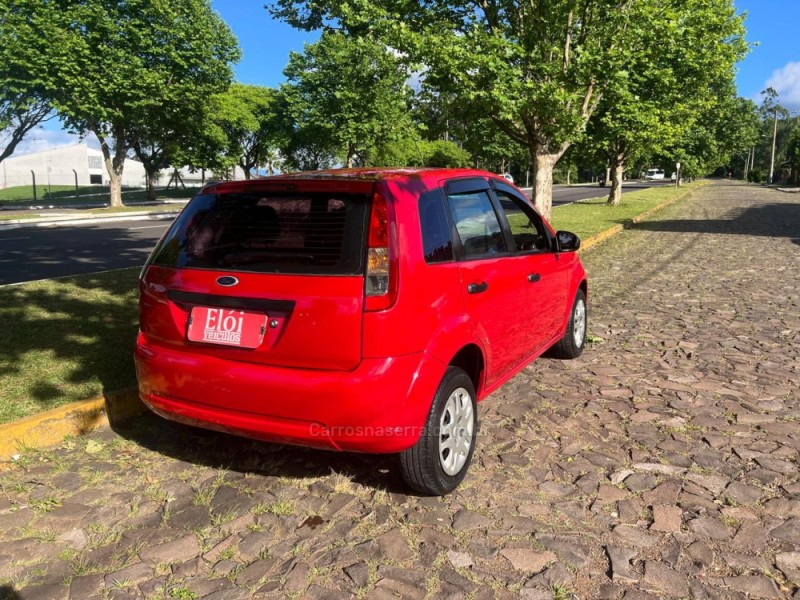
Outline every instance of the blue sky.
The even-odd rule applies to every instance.
[[[738,67],[737,84],[740,95],[758,101],[760,92],[769,85],[779,91],[781,102],[791,110],[800,112],[800,0],[734,0],[738,13],[747,11],[747,41],[758,44]],[[236,79],[245,83],[276,86],[284,80],[282,71],[287,62],[290,50],[302,51],[304,42],[313,42],[318,35],[295,30],[282,22],[274,21],[263,7],[266,0],[212,0],[213,7],[229,25],[238,38],[244,56],[235,68]],[[21,144],[18,154],[77,142],[77,138],[62,131],[57,121],[52,121]]]
[[[737,86],[740,95],[757,100],[761,91],[770,85],[779,92],[781,102],[793,111],[800,111],[800,0],[734,0],[738,12],[747,12],[746,27],[748,31],[747,38],[749,42],[758,44],[740,64],[737,76]]]

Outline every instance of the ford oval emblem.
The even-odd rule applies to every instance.
[[[225,287],[230,287],[238,284],[239,280],[235,277],[231,276],[220,276],[216,281],[218,285]]]

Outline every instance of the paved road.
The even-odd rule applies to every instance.
[[[553,191],[553,205],[556,206],[571,203],[580,200],[607,197],[610,191],[610,187],[599,187],[599,185],[579,185],[575,186],[554,186]],[[675,184],[668,181],[628,181],[623,183],[622,194],[654,187]]]
[[[723,181],[702,189],[691,199],[584,255],[590,278],[592,344],[578,361],[540,359],[480,405],[481,433],[473,467],[463,486],[445,499],[405,495],[393,458],[346,455],[275,446],[185,428],[148,416],[113,430],[101,430],[48,452],[30,452],[0,476],[0,587],[12,598],[84,599],[88,598],[197,597],[412,598],[551,598],[554,589],[575,598],[797,598],[800,581],[800,482],[798,474],[800,381],[800,205],[795,196]]]
[[[44,228],[24,228],[5,231],[0,230],[0,285],[57,277],[96,272],[142,265],[154,245],[170,222],[166,220],[159,222],[143,221],[61,226]],[[565,204],[581,199],[603,196],[608,193],[608,189],[595,186],[555,186],[554,191],[554,205]],[[623,188],[626,192],[636,189],[644,189],[652,184],[631,183]]]
[[[0,285],[63,276],[141,266],[171,220],[148,221],[144,220],[95,224],[49,227],[31,227],[0,231]]]

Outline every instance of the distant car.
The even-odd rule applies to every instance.
[[[647,171],[645,175],[645,180],[665,180],[665,173],[663,169],[652,168]]]
[[[499,176],[471,169],[356,169],[293,174],[208,185],[191,200],[157,245],[142,271],[140,282],[140,327],[135,352],[140,397],[155,413],[175,421],[262,440],[343,451],[400,454],[400,471],[411,488],[437,496],[452,491],[464,478],[478,440],[477,404],[546,350],[563,359],[578,357],[584,349],[587,327],[587,279],[577,252],[581,242],[572,232],[554,231],[520,191]]]
[[[513,184],[514,182],[514,180],[511,174],[509,173],[503,173],[502,176],[506,181],[508,181]]]
[[[674,182],[675,181],[677,180],[677,174],[676,172],[672,172],[671,175],[670,180]]]

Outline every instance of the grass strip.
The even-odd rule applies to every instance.
[[[621,202],[618,206],[607,205],[607,197],[584,200],[570,204],[553,207],[551,222],[556,229],[570,231],[576,234],[583,240],[587,239],[617,225],[623,224],[637,216],[650,210],[676,197],[706,184],[708,180],[700,180],[677,188],[673,186],[660,186],[623,194]]]
[[[52,205],[56,207],[60,204],[72,205],[87,204],[108,203],[110,186],[83,186],[78,188],[76,197],[76,188],[72,186],[55,186],[38,185],[36,202],[33,198],[33,186],[19,186],[0,189],[0,206],[31,206]],[[184,188],[157,189],[157,199],[171,199],[190,198],[201,189],[194,187]],[[147,193],[145,189],[125,187],[122,193],[123,202],[138,201],[147,201]]]
[[[132,353],[138,323],[137,304],[138,269],[134,268],[97,274],[47,280],[26,284],[0,287],[0,383],[0,423],[6,423],[75,401],[95,397],[104,391],[118,390],[135,384]]]

